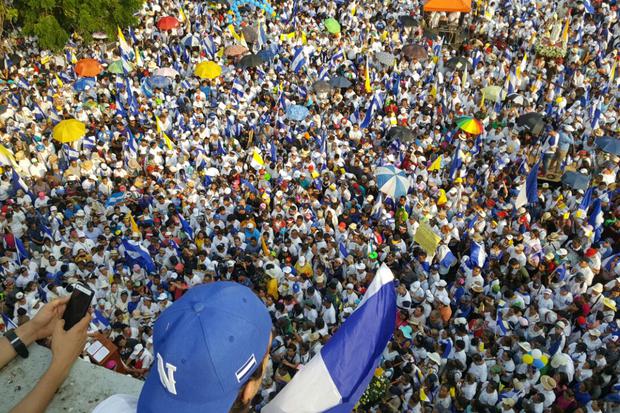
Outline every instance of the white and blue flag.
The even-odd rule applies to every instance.
[[[582,0],[582,3],[587,14],[594,14],[595,12],[595,10],[593,6],[592,5],[591,0]]]
[[[363,128],[369,127],[374,117],[376,112],[381,109],[382,105],[379,97],[375,94],[372,99],[370,104],[367,109],[365,116],[360,126]]]
[[[538,203],[538,182],[537,180],[539,165],[538,161],[532,168],[527,177],[525,181],[521,186],[515,203],[515,207],[518,208],[525,205],[529,203]]]
[[[245,91],[242,82],[237,78],[238,79],[234,79],[232,86],[232,94],[236,96],[238,98],[243,98],[245,95]]]
[[[592,205],[592,209],[588,220],[588,224],[591,225],[595,233],[594,238],[594,242],[598,242],[600,238],[602,230],[602,226],[604,222],[604,216],[601,205],[601,200],[598,198],[593,201]]]
[[[153,260],[148,250],[143,246],[139,243],[132,240],[122,239],[122,245],[124,249],[125,259],[128,265],[132,265],[136,264],[145,269],[148,273],[154,272],[156,268]]]
[[[478,242],[472,241],[470,247],[470,258],[469,258],[471,266],[477,266],[481,268],[483,267],[486,261],[487,257],[487,253],[486,253],[484,245],[479,244]]]
[[[298,73],[305,65],[306,63],[306,59],[303,50],[303,48],[304,47],[300,46],[295,48],[294,56],[291,65],[291,67],[294,73]]]
[[[185,220],[183,216],[179,212],[178,217],[182,227],[182,229],[187,235],[190,239],[193,239],[193,236],[194,232],[192,228],[189,223]]]
[[[439,260],[439,264],[443,269],[448,269],[454,265],[457,261],[457,259],[447,245],[440,245],[438,248],[437,255]]]
[[[106,201],[105,206],[106,208],[111,206],[115,206],[119,204],[125,200],[125,192],[118,192],[111,194]]]
[[[19,264],[25,259],[31,258],[23,243],[19,238],[15,237],[15,244],[17,256],[17,260]]]
[[[352,411],[371,380],[380,361],[382,353],[392,335],[395,326],[396,300],[393,273],[384,263],[380,268],[356,310],[351,314],[330,340],[294,377],[271,402],[262,409],[263,413],[347,413]]]

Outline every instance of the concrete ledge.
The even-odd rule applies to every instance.
[[[99,402],[114,394],[122,393],[138,395],[143,385],[142,381],[113,372],[80,359],[78,359],[74,365],[69,376],[57,393],[47,410],[50,413],[90,413]],[[51,360],[51,353],[47,348],[33,344],[29,349],[30,355],[28,359],[17,357],[0,371],[0,385],[3,389],[0,401],[0,412],[7,412],[14,406],[31,390],[48,367]]]

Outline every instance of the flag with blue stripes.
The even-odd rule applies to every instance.
[[[283,92],[281,92],[279,96],[277,104],[282,110],[286,112],[287,108],[287,105],[285,97]]]
[[[386,265],[382,264],[357,307],[317,355],[310,360],[277,395],[274,399],[261,410],[264,413],[298,413],[302,405],[305,412],[347,413],[353,410],[373,377],[384,350],[393,333],[396,315],[396,298],[393,273]]]
[[[342,242],[340,242],[339,245],[339,251],[341,258],[347,258],[349,255],[349,253],[347,249],[345,244]]]
[[[33,112],[32,112],[35,117],[35,120],[40,121],[48,117],[36,101],[35,103],[34,101],[34,108]]]
[[[361,125],[362,128],[368,128],[371,124],[377,111],[381,110],[381,103],[378,98],[377,94],[374,94],[370,104],[367,109],[366,113]]]
[[[96,144],[96,139],[94,135],[92,135],[85,137],[82,141],[82,149],[87,151],[89,152],[93,150],[95,148]]]
[[[103,330],[107,328],[111,325],[110,321],[103,313],[98,310],[94,310],[93,317],[91,323],[93,323],[98,327],[96,328],[101,329]]]
[[[126,145],[126,149],[129,155],[133,157],[137,156],[137,143],[135,137],[129,128],[127,130],[127,135],[128,139]]]
[[[7,329],[14,329],[18,327],[9,316],[3,313],[2,314],[2,318],[5,325]]]
[[[23,89],[29,89],[30,87],[30,83],[23,78],[21,77],[19,77],[15,82],[17,86]]]
[[[220,141],[219,139],[217,143],[217,147],[216,154],[219,155],[226,155],[227,153],[227,152],[222,145],[221,139]]]
[[[254,185],[247,180],[245,179],[240,179],[240,184],[243,185],[248,188],[249,191],[257,195],[258,191]]]
[[[604,259],[601,263],[601,267],[607,271],[611,271],[613,266],[614,267],[620,263],[620,252],[612,255]]]
[[[106,201],[105,205],[106,209],[108,207],[115,206],[121,203],[125,200],[125,192],[118,192],[111,194]]]
[[[237,78],[233,80],[233,82],[231,90],[231,93],[239,98],[241,98],[245,97],[245,90],[243,85],[241,81]]]
[[[189,223],[185,220],[183,216],[179,212],[178,217],[180,222],[183,230],[188,236],[191,240],[193,237],[194,232],[192,228]]]
[[[259,47],[262,48],[268,43],[268,38],[264,28],[264,25],[261,23],[259,23],[258,35],[258,39]]]
[[[507,333],[507,328],[506,323],[503,319],[502,315],[502,311],[498,309],[497,312],[496,323],[499,330],[499,335],[504,337]]]
[[[299,46],[295,48],[294,55],[291,65],[291,69],[292,69],[294,73],[298,73],[305,65],[306,64],[306,60],[302,46]]]
[[[11,176],[11,190],[9,194],[11,198],[16,196],[17,191],[21,189],[24,193],[30,196],[31,200],[34,200],[35,198],[34,194],[30,190],[27,185],[20,176],[14,168]]]
[[[354,111],[351,114],[349,118],[350,122],[353,124],[359,124],[360,120],[360,118],[359,107],[355,107]]]
[[[69,161],[78,160],[79,158],[79,151],[76,150],[72,147],[66,144],[62,145],[62,150],[65,156]]]
[[[563,264],[557,267],[553,272],[553,274],[557,274],[558,280],[559,281],[564,281],[564,280],[566,277],[566,265],[564,262]]]
[[[487,258],[487,254],[485,250],[484,246],[477,242],[471,240],[470,249],[470,257],[469,259],[472,266],[484,267]]]
[[[599,98],[595,104],[593,106],[593,111],[591,114],[591,127],[593,130],[598,128],[599,121],[602,113],[601,110],[601,98]]]
[[[138,110],[138,104],[133,92],[129,78],[126,78],[126,83],[127,93],[128,95],[127,102],[133,115],[138,115],[139,111]]]
[[[521,186],[515,202],[515,207],[518,208],[525,205],[529,203],[533,204],[538,202],[538,181],[537,179],[539,167],[539,162],[537,162],[532,168],[527,177],[525,181]]]
[[[442,246],[446,248],[440,248],[438,256],[439,258],[439,264],[441,267],[446,268],[446,269],[451,267],[455,264],[457,260],[456,258],[448,246]]]
[[[31,257],[30,256],[23,243],[19,238],[15,237],[15,244],[17,256],[17,260],[20,265],[24,259],[28,259]]]
[[[148,250],[143,246],[139,243],[133,240],[123,239],[122,241],[122,245],[124,249],[125,259],[126,263],[131,266],[136,264],[143,268],[150,273],[154,272],[156,268],[155,264]]]
[[[588,224],[590,224],[595,232],[594,238],[594,242],[599,242],[602,230],[602,226],[604,222],[604,215],[602,210],[600,197],[593,201],[592,205],[592,209],[588,220]]]
[[[460,153],[460,141],[455,150],[453,158],[451,162],[449,174],[451,180],[455,179],[457,173],[460,169],[462,165],[462,159]]]

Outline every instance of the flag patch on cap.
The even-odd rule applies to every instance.
[[[253,353],[250,357],[241,367],[235,374],[238,382],[241,383],[246,375],[251,371],[253,367],[257,365],[256,359],[254,354]]]

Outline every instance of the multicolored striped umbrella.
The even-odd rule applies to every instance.
[[[478,120],[472,117],[464,116],[457,119],[456,122],[457,126],[463,131],[473,135],[480,135],[483,131],[483,127],[482,123]]]

